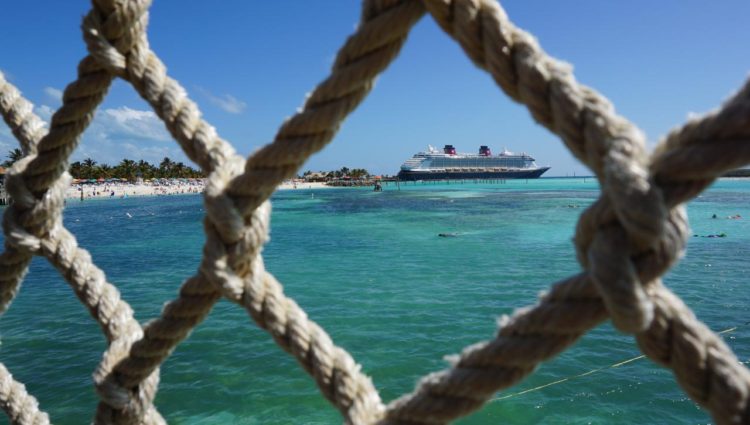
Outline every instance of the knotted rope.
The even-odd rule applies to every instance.
[[[245,160],[202,119],[199,110],[149,46],[146,31],[149,0],[94,0],[91,12],[83,20],[83,36],[90,54],[81,61],[77,80],[66,87],[62,106],[53,116],[48,132],[16,89],[0,76],[0,111],[26,155],[11,168],[6,182],[14,202],[4,215],[5,250],[0,257],[0,313],[6,309],[17,292],[32,255],[43,255],[59,270],[102,329],[110,344],[93,376],[100,400],[94,420],[98,424],[164,424],[153,403],[158,383],[158,367],[222,297],[241,305],[315,380],[323,394],[351,424],[443,424],[477,409],[500,389],[510,387],[609,316],[621,331],[633,333],[644,354],[673,370],[677,380],[691,398],[709,410],[718,424],[749,423],[750,374],[719,339],[659,279],[684,252],[688,224],[682,204],[696,195],[722,173],[750,162],[750,82],[718,111],[693,120],[668,135],[649,157],[641,131],[616,113],[605,97],[575,81],[569,66],[550,58],[531,35],[515,27],[498,4],[490,0],[365,0],[360,25],[339,51],[330,76],[311,93],[301,110],[282,125],[274,141]],[[261,251],[268,238],[271,193],[312,155],[330,142],[344,119],[368,94],[376,77],[397,57],[408,32],[427,10],[478,66],[488,72],[509,97],[527,106],[535,120],[557,134],[576,157],[588,165],[601,181],[602,197],[581,215],[574,240],[582,272],[557,283],[534,305],[501,319],[497,338],[468,347],[453,359],[451,369],[425,376],[414,391],[384,406],[373,384],[347,352],[341,348],[284,293],[281,285],[264,267]],[[207,173],[204,257],[195,274],[184,282],[177,298],[166,304],[161,315],[141,329],[131,309],[62,224],[63,195],[71,177],[65,172],[71,154],[114,78],[125,79],[148,102],[189,157]],[[31,395],[0,364],[0,404],[14,424],[45,424],[50,422]]]

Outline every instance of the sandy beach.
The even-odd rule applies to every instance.
[[[118,182],[76,183],[71,185],[66,192],[66,199],[117,199],[129,197],[161,196],[203,193],[205,185],[204,179],[191,179],[185,180],[173,179],[160,182],[144,182],[140,183]],[[287,181],[278,186],[278,190],[326,189],[332,187],[320,182],[299,182]]]

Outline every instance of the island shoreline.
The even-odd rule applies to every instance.
[[[179,195],[202,194],[205,188],[205,182],[201,179],[182,181],[176,179],[162,184],[142,183],[109,183],[105,182],[99,183],[81,183],[73,184],[65,191],[65,199],[72,200],[115,199],[120,199],[132,197],[145,197]],[[278,186],[276,190],[295,190],[330,189],[334,187],[318,182],[307,182],[301,183],[285,182]]]

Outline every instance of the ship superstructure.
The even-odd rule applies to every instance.
[[[398,178],[405,181],[422,180],[467,179],[492,179],[537,178],[547,171],[550,167],[538,167],[532,157],[526,153],[516,154],[504,149],[499,155],[492,155],[490,148],[486,146],[480,146],[478,154],[458,153],[453,145],[445,145],[442,151],[430,146],[426,152],[419,152],[405,162],[401,167]]]

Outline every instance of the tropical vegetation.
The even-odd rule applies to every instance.
[[[157,166],[143,160],[136,161],[128,159],[124,159],[114,166],[104,163],[100,163],[90,158],[71,163],[69,169],[70,174],[77,179],[102,179],[114,178],[134,181],[139,178],[146,179],[173,178],[201,178],[206,177],[204,173],[180,162],[175,162],[166,156]],[[324,171],[316,173],[325,175],[328,180],[347,178],[356,180],[367,179],[372,176],[367,169],[342,167],[338,170]],[[21,150],[16,148],[8,153],[8,159],[0,164],[5,167],[9,167],[23,156]],[[308,169],[299,177],[303,178],[314,173]]]
[[[325,174],[328,179],[340,179],[346,177],[353,179],[366,179],[370,177],[370,173],[366,169],[360,168],[349,169],[348,167],[343,167],[339,170],[319,172],[322,174]],[[303,178],[312,174],[312,171],[308,170],[303,173],[301,177]]]
[[[143,160],[136,161],[128,159],[124,159],[114,166],[104,163],[100,163],[88,157],[82,161],[77,161],[70,164],[69,171],[73,178],[80,179],[106,179],[110,178],[125,179],[132,182],[139,178],[146,179],[173,178],[200,178],[205,177],[204,173],[181,162],[176,162],[165,156],[158,166]],[[2,163],[5,168],[9,167],[23,156],[21,150],[16,148],[9,152],[7,160]]]
[[[8,168],[13,165],[16,161],[20,160],[23,156],[23,155],[22,151],[18,148],[14,148],[16,149],[11,150],[8,155],[8,159],[1,164],[3,167]]]
[[[128,159],[124,159],[114,167],[104,163],[99,164],[91,158],[87,158],[82,161],[77,161],[70,164],[69,171],[74,178],[83,179],[119,178],[134,181],[139,178],[146,179],[173,178],[200,178],[205,177],[204,173],[180,162],[175,162],[166,156],[157,166],[143,160],[136,161]]]

